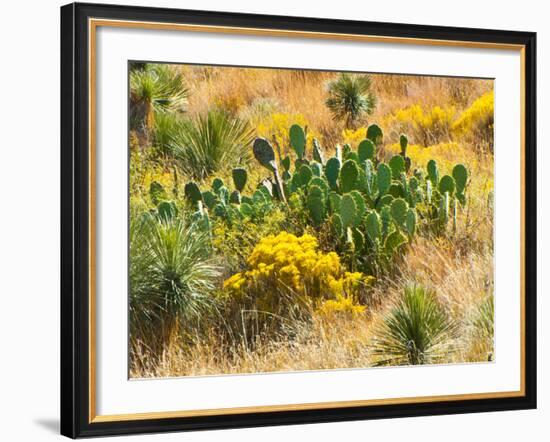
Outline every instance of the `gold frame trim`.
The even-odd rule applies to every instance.
[[[433,402],[523,397],[526,391],[525,366],[525,312],[525,146],[525,102],[525,45],[517,44],[485,43],[465,41],[331,33],[269,29],[133,21],[90,18],[88,22],[89,50],[89,185],[90,192],[89,203],[89,358],[89,423],[143,420],[154,419],[243,414],[257,412],[265,413],[282,411],[317,410],[332,408],[359,407],[381,405],[409,404]],[[520,51],[520,83],[521,95],[520,128],[521,206],[520,276],[521,280],[520,299],[520,390],[514,391],[427,396],[345,401],[258,406],[227,408],[102,415],[96,415],[96,287],[95,283],[96,265],[96,209],[96,34],[99,26],[107,27],[196,32],[281,37],[286,37],[397,44],[409,44],[427,46],[460,47]]]

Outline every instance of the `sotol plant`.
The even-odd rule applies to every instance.
[[[376,99],[374,94],[371,90],[371,76],[358,74],[342,73],[334,80],[328,83],[328,97],[325,103],[332,113],[335,120],[344,120],[347,128],[354,128],[357,122],[366,115],[372,114],[376,105]]]
[[[447,315],[437,300],[434,293],[420,286],[409,286],[404,289],[403,297],[384,319],[382,324],[377,331],[371,351],[376,358],[376,365],[414,365],[435,363],[448,358],[449,354],[453,351],[453,340],[457,334],[457,326]]]
[[[174,135],[172,143],[172,149],[180,169],[186,174],[198,180],[202,180],[225,167],[229,167],[247,163],[251,157],[249,146],[253,138],[253,132],[247,123],[220,111],[211,111],[204,115],[200,116],[191,121],[187,121],[179,127]]]

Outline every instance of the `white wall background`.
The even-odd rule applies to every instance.
[[[0,63],[0,239],[0,421],[0,440],[48,441],[58,438],[59,381],[59,86],[59,7],[63,2],[56,0],[28,0],[3,4],[0,48],[2,55]],[[538,32],[538,63],[539,227],[550,217],[543,195],[550,185],[550,173],[543,177],[543,166],[549,155],[543,150],[548,138],[543,127],[547,113],[544,104],[550,100],[550,93],[544,82],[549,76],[550,33],[547,29],[548,14],[543,1],[527,0],[506,5],[500,1],[463,0],[454,2],[393,0],[389,2],[358,2],[354,0],[309,3],[284,0],[274,2],[206,0],[118,0],[127,4],[304,16],[534,31]],[[547,440],[550,434],[550,386],[546,376],[550,354],[546,343],[550,336],[550,321],[542,322],[543,313],[549,305],[543,285],[544,259],[550,245],[543,230],[539,228],[539,410],[328,424],[129,437],[124,440],[249,441],[277,441],[392,440],[429,441],[497,440],[501,442],[528,439],[537,441]]]

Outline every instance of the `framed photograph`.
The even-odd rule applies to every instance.
[[[242,427],[536,408],[536,191],[535,88],[536,37],[535,33],[72,3],[61,8],[61,433],[71,437]]]

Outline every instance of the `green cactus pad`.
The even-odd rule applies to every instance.
[[[405,226],[408,233],[411,238],[415,235],[416,229],[417,218],[415,209],[409,208],[406,215]]]
[[[407,243],[407,239],[405,235],[403,235],[400,231],[396,230],[389,234],[384,243],[384,247],[385,253],[389,256],[394,255],[403,244]]]
[[[352,160],[356,162],[357,164],[361,164],[360,163],[359,157],[357,153],[353,151],[351,151],[345,156],[346,160]]]
[[[332,213],[339,213],[341,209],[341,203],[342,197],[337,193],[333,191],[331,191],[328,196],[329,200],[329,207]]]
[[[250,204],[242,202],[239,208],[241,214],[246,217],[253,217],[254,213],[254,209],[253,208]]]
[[[328,196],[330,190],[328,184],[325,179],[318,177],[314,177],[310,180],[309,184],[309,188],[313,187],[311,186],[316,186],[320,187],[323,191],[325,198]]]
[[[160,201],[161,201],[167,197],[164,187],[159,182],[155,181],[154,181],[150,183],[149,191],[149,195],[153,204],[158,205]]]
[[[359,143],[358,148],[358,155],[360,162],[364,162],[367,160],[374,160],[376,151],[375,144],[369,139],[365,139]]]
[[[345,229],[346,228],[354,224],[354,222],[357,216],[357,209],[354,198],[349,194],[344,194],[342,197],[340,209],[340,214]]]
[[[320,177],[322,174],[323,169],[321,164],[315,161],[312,161],[310,165],[312,172],[315,177]]]
[[[190,201],[194,204],[198,203],[197,202],[202,200],[202,195],[199,188],[197,184],[193,182],[190,182],[185,185],[184,189],[184,193],[187,199]]]
[[[395,155],[390,159],[389,163],[388,163],[392,172],[392,175],[393,179],[399,179],[400,175],[405,172],[406,165],[403,156],[399,155]]]
[[[311,196],[316,198],[325,199],[325,194],[323,190],[320,186],[314,185],[310,185],[308,188],[308,196]]]
[[[463,164],[456,164],[452,171],[452,175],[455,181],[456,186],[456,190],[458,194],[462,194],[467,184],[468,176],[468,172],[466,168]]]
[[[226,207],[222,204],[217,204],[214,208],[213,210],[215,215],[219,217],[226,217],[227,213]]]
[[[398,198],[393,201],[392,202],[390,207],[392,216],[395,221],[399,226],[403,226],[405,224],[408,208],[409,208],[407,203],[403,198]]]
[[[406,135],[401,133],[399,141],[401,150],[401,154],[402,156],[406,156],[406,153],[408,145],[408,139]]]
[[[351,230],[354,248],[355,252],[359,252],[363,249],[365,244],[365,240],[364,236],[362,232],[356,228],[352,228]]]
[[[268,203],[269,200],[267,198],[264,192],[258,189],[253,193],[252,198],[254,205],[260,205]]]
[[[212,182],[212,188],[215,193],[219,193],[219,189],[224,186],[224,183],[222,179],[218,178],[214,178],[214,179]]]
[[[235,187],[239,192],[242,192],[246,184],[248,176],[246,170],[242,168],[236,168],[232,170],[232,176]]]
[[[167,222],[176,217],[178,212],[176,205],[173,201],[163,201],[158,204],[157,209],[159,216],[162,220]]]
[[[237,190],[236,190],[232,192],[229,197],[229,202],[233,204],[240,204],[241,202],[241,196],[239,191]]]
[[[290,143],[296,154],[299,159],[303,158],[305,151],[306,140],[306,136],[304,131],[301,126],[295,124],[290,127],[289,133]]]
[[[377,203],[376,208],[380,211],[383,207],[391,205],[392,201],[393,203],[394,198],[391,194],[387,194],[383,196],[382,196]]]
[[[380,218],[376,211],[371,211],[367,216],[365,220],[366,232],[368,237],[373,243],[379,240],[381,231]]]
[[[428,177],[434,186],[437,186],[439,182],[439,173],[436,161],[432,159],[428,161],[427,165]]]
[[[385,194],[389,191],[391,185],[391,181],[392,173],[390,167],[383,163],[379,163],[377,170],[377,182],[379,194],[381,196]]]
[[[210,191],[207,191],[202,193],[202,200],[206,206],[210,209],[212,209],[218,201],[217,197]]]
[[[307,198],[307,206],[309,211],[310,217],[313,222],[314,226],[319,226],[323,223],[325,218],[326,208],[325,201],[320,197],[310,194]],[[322,191],[318,188],[321,193],[322,195]]]
[[[366,137],[370,140],[376,145],[380,144],[382,141],[383,137],[383,133],[381,129],[378,125],[374,124],[373,124],[368,127]]]
[[[359,173],[356,162],[352,160],[346,160],[344,163],[340,172],[340,188],[343,193],[348,192],[356,188]]]
[[[256,138],[253,144],[253,153],[257,161],[264,167],[272,171],[276,168],[275,155],[274,150],[269,141],[263,138]]]
[[[341,166],[340,161],[336,158],[333,157],[328,160],[325,167],[325,175],[330,187],[335,190],[337,189],[337,183]]]
[[[445,194],[447,191],[451,197],[454,193],[456,186],[455,181],[451,176],[447,175],[446,175],[441,178],[441,179],[439,183],[438,189],[441,194]]]
[[[341,238],[342,237],[344,233],[344,229],[342,220],[339,214],[335,213],[331,216],[331,229],[333,233],[337,238]]]
[[[283,166],[284,171],[288,172],[290,168],[291,162],[291,160],[289,156],[285,156],[281,161],[281,165]]]
[[[382,237],[385,238],[389,234],[392,221],[392,219],[391,210],[389,205],[383,206],[380,212],[381,230]]]
[[[356,216],[353,223],[354,226],[358,226],[361,222],[366,212],[367,207],[366,206],[365,201],[363,197],[359,191],[354,190],[350,192],[350,194],[354,200],[356,207],[357,211]]]
[[[307,185],[312,178],[313,177],[313,173],[311,167],[307,165],[303,164],[300,168],[298,174],[299,172],[301,186],[307,186]]]
[[[313,139],[313,159],[319,163],[324,165],[324,155],[321,147],[317,139]]]

